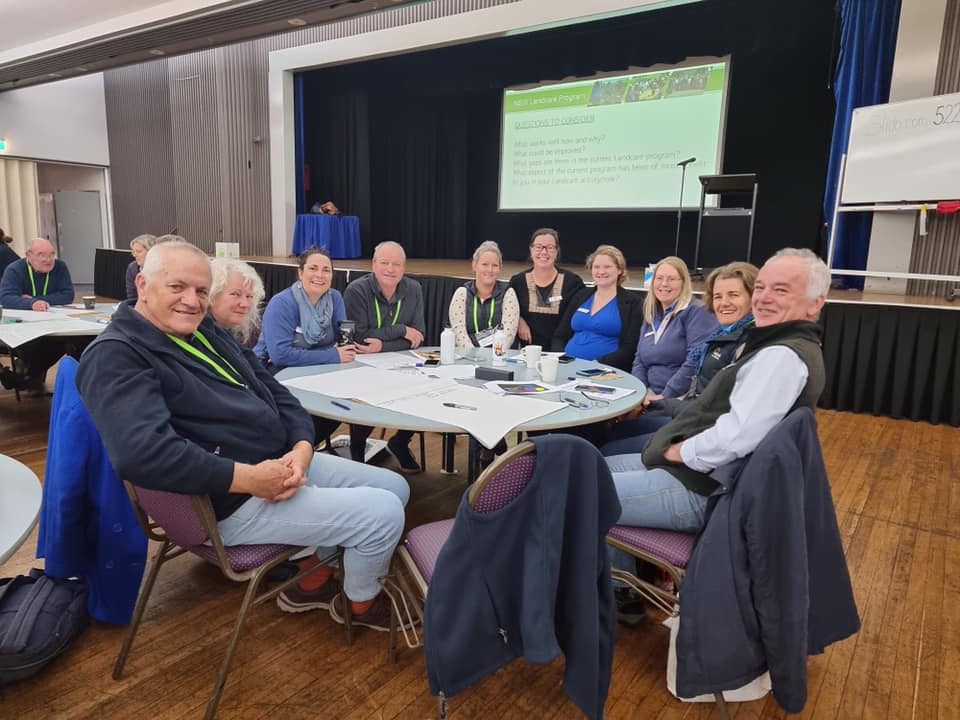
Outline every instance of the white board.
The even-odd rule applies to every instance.
[[[908,101],[859,108],[853,111],[847,154],[846,167],[840,199],[841,203],[915,202],[960,199],[960,92]]]

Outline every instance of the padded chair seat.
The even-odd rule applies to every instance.
[[[616,525],[609,531],[608,536],[620,541],[625,544],[661,558],[678,567],[685,568],[691,553],[695,537],[691,534],[659,529],[624,526]]]
[[[454,519],[447,519],[419,526],[409,531],[405,542],[405,546],[424,581],[429,585],[437,558],[450,533],[454,523]]]
[[[283,544],[261,544],[257,545],[225,546],[224,548],[231,568],[234,572],[244,572],[255,568],[271,560],[280,554],[295,547]],[[190,552],[199,556],[209,562],[216,565],[217,561],[216,553],[213,547],[209,545],[200,545],[189,548]]]

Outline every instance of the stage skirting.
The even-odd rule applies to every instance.
[[[822,312],[823,344],[827,380],[820,407],[960,426],[960,310],[903,307],[862,303],[828,303]],[[443,276],[409,274],[423,286],[427,344],[438,345],[450,298],[464,280]],[[97,249],[95,264],[95,293],[100,296],[119,299],[124,297],[124,273],[132,255],[127,251]],[[296,280],[296,266],[259,262],[252,262],[264,281],[267,299]],[[367,273],[361,270],[335,269],[333,286],[342,291],[351,280]]]
[[[298,255],[311,246],[327,249],[332,258],[358,258],[361,254],[359,219],[355,216],[316,214],[297,214],[291,253]]]

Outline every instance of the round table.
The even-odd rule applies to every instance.
[[[576,372],[588,368],[607,367],[594,361],[575,360],[559,366],[556,385],[562,385],[570,378],[631,389],[635,392],[606,404],[589,403],[587,408],[566,407],[513,427],[511,432],[549,431],[594,423],[617,417],[634,408],[644,397],[646,389],[643,383],[628,372],[611,368],[621,376],[614,380],[595,380],[577,377]],[[343,423],[439,433],[449,436],[465,432],[462,428],[432,418],[406,414],[351,400],[349,412],[333,403],[338,399],[316,392],[289,386],[291,392],[309,413],[337,420]],[[282,381],[297,377],[328,373],[362,365],[355,362],[346,364],[320,365],[285,368],[276,375],[277,380]],[[515,371],[515,381],[541,380],[538,373],[515,361],[520,356],[516,355],[503,367]],[[460,358],[458,364],[490,366],[490,361],[473,362]],[[450,471],[452,452],[444,451],[444,469]],[[484,385],[484,380],[467,379],[459,382],[477,387]],[[552,393],[543,395],[544,400],[557,400],[557,395]]]
[[[4,455],[0,455],[0,564],[4,563],[23,543],[35,526],[41,505],[42,495],[40,480],[29,468],[19,461]]]

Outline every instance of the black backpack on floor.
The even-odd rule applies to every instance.
[[[81,580],[69,580],[50,577],[35,568],[29,575],[0,579],[0,686],[32,676],[64,650],[73,638],[80,633],[87,624],[86,599],[86,584]]]

